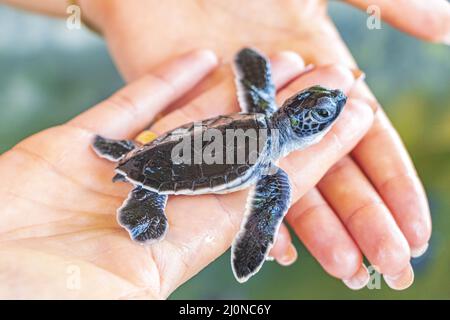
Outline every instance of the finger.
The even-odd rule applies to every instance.
[[[304,67],[303,60],[297,55],[290,52],[284,52],[275,57],[272,62],[273,75],[276,86],[279,88],[300,75],[304,74],[290,84],[289,88],[285,88],[277,94],[277,102],[280,104],[291,95],[309,86],[315,85],[324,81],[322,85],[338,88],[342,88],[348,91],[355,82],[355,76],[353,71],[341,66],[326,66],[313,69]],[[236,94],[236,89],[233,81],[228,81],[205,93],[192,101],[187,105],[174,111],[154,124],[151,129],[158,134],[177,127],[183,124],[224,114],[235,112],[239,110]]]
[[[411,160],[398,135],[383,111],[379,110],[376,114],[374,124],[366,136],[352,153],[353,157],[371,181],[390,210],[409,243],[413,257],[417,257],[424,253],[428,246],[428,242],[431,236],[432,225],[429,208],[425,192]],[[379,153],[379,146],[383,146],[383,152]]]
[[[280,105],[287,99],[299,91],[314,85],[319,84],[326,87],[340,89],[348,93],[356,83],[360,82],[363,79],[364,73],[357,69],[352,69],[339,65],[334,64],[332,65],[326,65],[311,69],[294,81],[286,88],[277,94],[277,103]]]
[[[376,187],[379,193],[394,216],[398,224],[409,242],[413,256],[418,256],[426,250],[431,233],[431,219],[426,196],[420,181],[415,172],[407,151],[403,145],[396,131],[382,112],[376,112],[374,126],[355,148],[352,155],[365,173]],[[312,62],[317,64],[334,59],[336,52],[340,52],[339,57],[349,65],[354,66],[354,62],[344,43],[337,37],[332,37],[325,42],[330,44],[328,50],[324,50],[325,54],[334,53],[330,57],[320,56],[321,60]],[[358,82],[353,87],[350,93],[351,96],[370,105],[375,111],[381,109],[376,99],[364,82]],[[384,152],[379,152],[382,145]],[[393,180],[390,182],[386,182],[388,178]],[[392,177],[398,175],[397,179]]]
[[[358,289],[364,287],[367,283],[369,279],[369,275],[362,263],[362,254],[357,246],[339,219],[320,194],[317,189],[312,189],[291,207],[287,215],[287,219],[296,234],[309,251],[329,274],[340,279],[346,279],[346,284],[353,289]],[[360,268],[364,271],[359,272]]]
[[[399,274],[393,276],[383,275],[383,278],[390,288],[397,290],[402,290],[406,289],[411,286],[414,281],[414,272],[412,267],[411,264],[407,264],[409,265],[403,269]]]
[[[274,245],[270,251],[269,256],[270,258],[274,258],[280,265],[284,266],[288,266],[292,264],[296,261],[298,255],[295,247],[292,243],[292,240],[288,229],[283,222],[281,225]]]
[[[62,1],[56,0],[50,1],[32,2],[25,0],[2,0],[5,4],[17,7],[25,10],[47,15],[63,17],[66,15],[69,5],[68,1]]]
[[[390,209],[403,232],[408,240],[413,256],[417,256],[424,252],[428,244],[431,234],[431,221],[428,204],[423,187],[411,161],[398,135],[381,109],[376,116],[374,124],[367,136],[353,153],[355,159],[370,179]],[[378,145],[383,145],[383,154],[377,153],[377,161],[368,161],[368,159],[375,156],[373,148]]]
[[[156,114],[176,100],[193,87],[217,65],[217,58],[211,51],[201,50],[186,55],[160,68],[123,88],[109,98],[70,121],[69,124],[80,127],[113,138],[124,138],[133,137],[147,126]]]
[[[326,200],[337,214],[372,265],[381,273],[389,275],[397,275],[409,264],[410,252],[407,241],[389,211],[376,191],[358,167],[351,158],[345,157],[330,169],[318,185],[320,191]]]
[[[382,19],[393,26],[416,37],[435,42],[441,42],[446,44],[450,44],[450,4],[445,0],[430,0],[426,1],[420,0],[399,0],[395,1],[383,0],[347,0],[345,1],[365,11],[371,6],[377,6]]]
[[[233,78],[227,78],[226,80],[193,100],[185,106],[175,110],[162,119],[158,121],[152,126],[151,130],[160,134],[166,131],[177,127],[185,123],[194,121],[201,120],[220,115],[227,114],[239,111],[235,84]],[[297,54],[290,52],[281,52],[273,57],[271,60],[273,79],[277,88],[282,87],[294,78],[298,76],[305,68],[302,58]]]

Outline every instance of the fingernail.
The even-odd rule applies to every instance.
[[[284,266],[288,266],[292,264],[296,261],[297,257],[297,253],[296,249],[291,242],[288,247],[283,256],[277,259],[277,261],[280,265]]]
[[[414,280],[414,273],[411,265],[410,265],[397,275],[393,276],[386,275],[382,275],[387,285],[391,288],[395,290],[403,290],[411,286]]]
[[[277,58],[279,59],[288,60],[292,63],[294,63],[297,65],[299,65],[304,66],[304,62],[300,55],[293,51],[282,51],[277,54]]]
[[[429,243],[426,243],[426,244],[420,247],[416,248],[411,248],[411,255],[413,258],[417,258],[423,255],[427,250],[429,246]]]
[[[361,81],[365,79],[365,74],[362,70],[355,68],[354,69],[350,69],[350,70],[352,73],[354,77],[355,81]]]
[[[380,107],[379,106],[378,102],[372,99],[366,99],[359,97],[357,98],[351,98],[353,102],[354,101],[358,101],[365,104],[366,105],[370,107],[370,108],[373,112],[375,114]],[[351,96],[351,93],[348,95]]]
[[[216,54],[211,50],[207,49],[199,49],[201,50],[197,50],[191,53],[193,55],[200,58],[206,62],[210,63],[212,65],[217,65],[218,63],[218,58]]]
[[[359,290],[365,287],[369,281],[370,280],[370,276],[368,271],[365,265],[363,263],[360,268],[355,275],[354,275],[349,279],[344,279],[342,280],[345,285],[349,288],[353,290]]]
[[[313,64],[307,64],[304,68],[302,72],[303,73],[309,72],[310,71],[315,68],[315,65]]]
[[[278,70],[283,72],[274,72],[273,77],[274,83],[278,86],[282,85],[292,80],[297,77],[304,72],[304,62],[301,57],[297,54],[293,52],[289,51],[284,51],[278,53],[271,59],[273,68],[274,70]]]

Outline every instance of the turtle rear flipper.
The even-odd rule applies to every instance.
[[[168,196],[166,195],[161,195],[138,186],[133,189],[123,204],[118,210],[118,220],[119,224],[126,228],[133,240],[141,243],[148,244],[162,239],[166,234],[168,227],[167,219],[164,212]]]
[[[103,137],[99,135],[96,135],[92,144],[94,150],[100,157],[105,158],[111,161],[116,162],[120,161],[123,157],[135,148],[137,147],[134,141],[128,140],[120,140],[108,139]]]
[[[247,204],[247,213],[241,226],[241,228],[232,246],[232,266],[235,277],[241,283],[246,281],[259,270],[266,259],[269,252],[273,244],[281,223],[290,205],[291,189],[287,174],[281,168],[274,168],[278,170],[273,175],[264,175],[258,180],[253,192],[250,192]]]
[[[238,94],[239,103],[243,112],[256,113],[262,113],[268,115],[274,113],[277,109],[275,98],[276,90],[272,78],[270,64],[269,60],[264,56],[255,50],[249,48],[245,48],[238,52],[234,61],[234,69],[236,76],[236,83]]]

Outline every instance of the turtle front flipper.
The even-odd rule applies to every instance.
[[[118,140],[108,139],[103,137],[99,135],[96,135],[92,144],[93,149],[100,157],[105,158],[111,161],[116,162],[120,161],[123,157],[135,148],[137,147],[134,141],[128,140]]]
[[[149,244],[162,239],[166,234],[168,227],[167,219],[164,212],[168,196],[159,194],[145,189],[141,187],[136,187],[130,192],[128,197],[123,204],[118,210],[118,214],[117,218],[120,225],[127,229],[132,239],[143,244]]]
[[[270,63],[266,57],[253,49],[245,48],[237,53],[234,62],[234,67],[239,103],[242,111],[252,113],[261,113],[270,115],[277,110],[275,99],[276,90],[272,79]]]
[[[247,211],[238,234],[232,246],[231,262],[234,275],[239,282],[245,282],[261,268],[273,244],[281,223],[290,205],[291,195],[291,188],[287,174],[280,168],[274,167],[276,173],[269,175],[265,175],[260,178],[253,190],[249,194],[247,205]]]

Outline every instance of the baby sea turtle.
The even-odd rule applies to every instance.
[[[175,194],[192,195],[232,192],[253,186],[247,201],[247,208],[241,227],[232,246],[232,266],[235,277],[240,282],[244,282],[261,268],[276,237],[280,224],[290,205],[291,189],[288,176],[282,169],[276,166],[275,161],[292,151],[305,148],[319,141],[335,121],[346,103],[346,97],[341,90],[332,90],[319,86],[314,86],[293,95],[278,109],[275,100],[275,91],[269,62],[263,55],[252,49],[245,48],[237,53],[234,63],[239,103],[243,112],[213,118],[197,123],[190,123],[171,131],[144,145],[128,140],[113,140],[96,136],[92,146],[99,156],[118,163],[113,181],[125,181],[133,184],[134,188],[118,211],[118,221],[130,234],[135,241],[146,244],[162,239],[168,230],[168,222],[164,211],[168,196]],[[244,133],[244,139],[237,133],[231,141],[222,141],[231,132]],[[190,156],[180,160],[181,149]],[[250,143],[257,141],[258,148],[251,148]],[[246,133],[252,129],[254,136]]]

